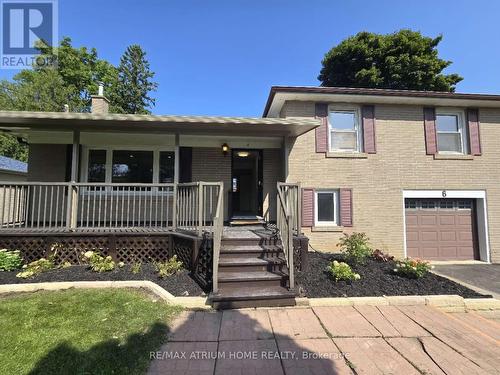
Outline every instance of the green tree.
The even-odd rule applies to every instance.
[[[139,114],[146,114],[150,113],[149,108],[155,105],[155,99],[150,96],[150,92],[156,90],[158,85],[152,79],[155,75],[150,69],[150,64],[146,58],[146,54],[139,45],[131,45],[126,50],[121,59],[118,69],[118,96],[121,101],[121,107],[126,113]]]
[[[413,90],[441,91],[454,92],[456,84],[464,78],[456,74],[442,74],[443,70],[453,63],[439,58],[437,47],[442,39],[441,35],[435,38],[425,37],[419,32],[405,29],[394,33],[385,35],[366,32],[361,32],[352,37],[346,39],[326,53],[322,63],[322,68],[318,77],[322,86],[381,88]]]
[[[10,157],[22,161],[26,162],[28,158],[28,149],[24,142],[19,142],[17,138],[9,134],[4,134],[0,133],[0,155]]]

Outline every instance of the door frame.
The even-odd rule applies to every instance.
[[[487,263],[491,263],[488,222],[487,204],[486,191],[482,190],[452,190],[443,189],[439,190],[402,190],[403,197],[402,202],[403,226],[403,241],[404,257],[407,258],[406,226],[405,203],[405,198],[427,199],[425,198],[446,199],[471,199],[475,200],[474,204],[475,210],[475,217],[473,217],[476,224],[476,232],[478,243],[478,250],[479,260]]]
[[[230,204],[231,208],[229,214],[230,218],[234,216],[233,191],[234,163],[234,154],[239,151],[258,152],[258,160],[257,169],[258,167],[257,176],[257,212],[256,216],[263,216],[263,159],[263,149],[232,148],[231,151],[231,171],[230,190],[229,190],[231,194],[230,199]]]

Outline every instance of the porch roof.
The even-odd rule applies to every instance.
[[[156,115],[116,114],[104,114],[52,112],[6,111],[0,111],[0,129],[5,129],[17,134],[25,134],[31,131],[42,131],[52,130],[56,131],[69,130],[95,131],[137,132],[164,133],[195,134],[253,135],[258,136],[297,136],[312,130],[321,124],[315,119],[298,119],[266,118],[236,117]]]

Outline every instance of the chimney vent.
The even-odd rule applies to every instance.
[[[91,113],[96,114],[107,114],[109,111],[109,101],[104,95],[104,84],[100,81],[98,91],[98,95],[92,95],[91,98],[92,102],[91,104],[92,108],[91,109]]]

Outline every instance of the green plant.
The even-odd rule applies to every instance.
[[[142,263],[140,262],[134,262],[131,267],[131,271],[133,274],[137,274],[140,273],[142,267]]]
[[[329,266],[329,270],[333,277],[335,281],[346,280],[346,281],[351,280],[360,280],[360,275],[352,271],[351,267],[347,263],[343,262],[339,262],[335,260]]]
[[[348,261],[353,264],[362,264],[373,252],[369,244],[369,239],[365,233],[359,233],[355,232],[351,234],[344,233],[343,237],[339,241],[338,245],[341,251],[345,253]]]
[[[182,262],[177,260],[177,256],[175,255],[168,260],[164,262],[153,262],[155,268],[157,272],[159,277],[162,278],[170,276],[174,274],[179,271],[182,267]]]
[[[70,262],[68,261],[63,262],[60,266],[60,268],[68,268],[72,266]]]
[[[22,259],[18,250],[10,251],[6,249],[0,249],[0,271],[10,271],[15,270],[21,268],[22,264]]]
[[[432,267],[428,262],[418,259],[405,258],[407,259],[397,261],[396,266],[394,270],[395,273],[408,278],[413,278],[417,279],[422,277],[430,271]]]
[[[15,276],[19,278],[24,278],[24,279],[33,277],[40,274],[44,272],[55,268],[54,260],[52,255],[48,259],[42,258],[36,261],[34,261],[22,267],[23,270]]]
[[[97,272],[104,272],[113,270],[115,267],[115,263],[110,256],[105,256],[107,257],[102,256],[99,252],[95,251],[86,251],[83,255],[86,260],[89,264],[92,271]]]

